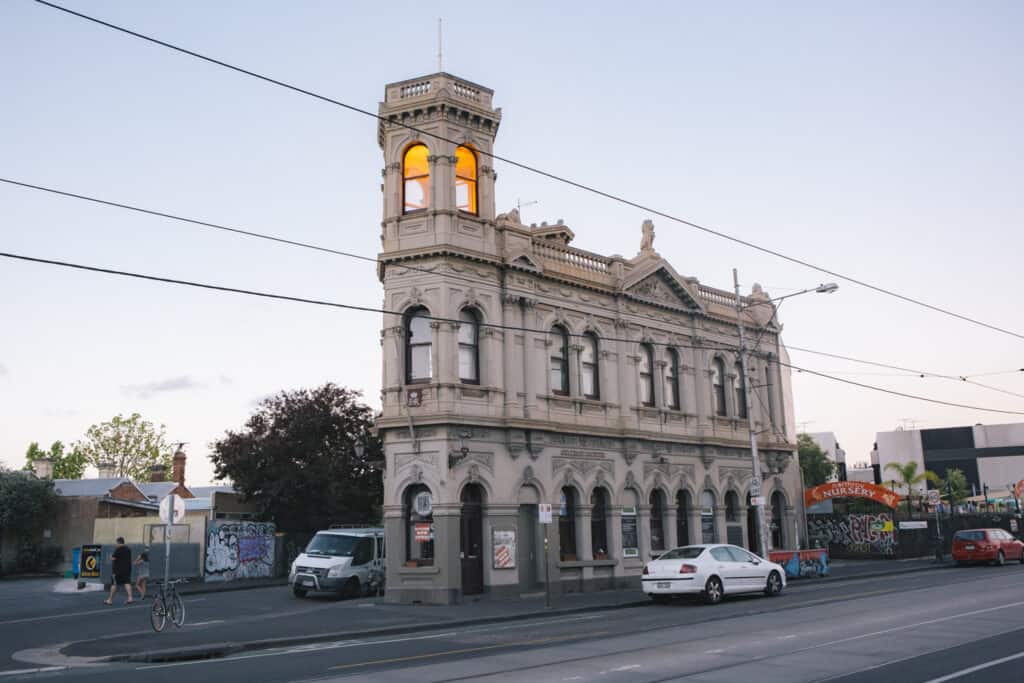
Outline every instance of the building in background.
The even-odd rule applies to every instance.
[[[830,477],[830,481],[845,481],[847,478],[847,470],[845,456],[845,452],[841,447],[834,432],[807,433],[808,435],[825,453],[835,466],[834,475]]]
[[[775,312],[767,294],[755,285],[744,301],[742,321],[759,350],[745,379],[739,369],[735,295],[682,275],[654,249],[654,226],[649,220],[640,228],[640,251],[632,258],[600,255],[574,247],[575,232],[562,222],[523,225],[517,209],[496,216],[492,148],[503,114],[492,105],[493,91],[443,72],[386,86],[377,138],[384,155],[382,243],[378,273],[384,289],[382,412],[376,424],[385,452],[384,512],[387,543],[387,600],[455,603],[472,594],[515,595],[537,591],[547,574],[555,592],[578,592],[638,583],[645,561],[676,544],[724,540],[759,550],[750,502],[752,471],[744,383],[750,381],[762,466],[769,543],[774,547],[795,548],[804,523],[789,376]],[[550,527],[539,525],[540,503],[554,506]],[[545,555],[544,534],[552,545]]]
[[[897,478],[892,470],[885,469],[889,463],[918,462],[919,471],[930,470],[944,478],[947,468],[958,468],[965,474],[969,486],[980,495],[985,484],[991,489],[1003,489],[1024,478],[1024,423],[997,425],[983,425],[917,430],[898,430],[878,433],[871,457],[876,483],[883,484]],[[901,490],[897,482],[895,489]]]

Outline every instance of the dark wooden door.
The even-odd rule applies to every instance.
[[[462,595],[475,595],[483,592],[483,535],[482,531],[483,511],[483,496],[477,485],[470,485],[465,488],[462,496],[460,552],[462,575]]]

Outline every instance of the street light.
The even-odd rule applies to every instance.
[[[757,302],[743,306],[737,269],[733,269],[737,323],[739,335],[739,353],[744,389],[752,463],[752,489],[755,517],[755,523],[758,530],[760,550],[765,558],[768,554],[767,540],[764,523],[764,500],[762,494],[761,471],[758,452],[757,433],[755,427],[752,396],[747,363],[747,354],[742,317],[744,309],[756,305],[775,302],[810,292],[830,294],[838,289],[837,283],[825,283],[818,286],[766,301]],[[768,323],[775,317],[778,307],[776,306]],[[754,344],[759,343],[763,329]]]

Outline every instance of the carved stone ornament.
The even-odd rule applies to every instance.
[[[715,489],[714,483],[710,475],[711,474],[706,474],[704,479],[703,486],[704,489],[714,491]]]
[[[599,469],[595,476],[595,483],[598,485],[602,485],[606,482],[604,471]]]
[[[705,450],[701,452],[700,458],[705,468],[710,468],[713,464],[715,460],[714,454],[709,450]]]
[[[626,489],[633,488],[633,489],[637,488],[635,478],[633,473],[631,470],[627,472],[624,485]]]
[[[409,294],[409,302],[412,304],[418,304],[422,303],[422,294],[418,288],[414,286],[410,289]]]
[[[474,287],[470,287],[467,291],[463,302],[463,306],[472,306],[479,307],[479,303],[477,293]]]
[[[564,472],[563,477],[563,486],[571,486],[573,481],[573,472],[571,468],[567,468]]]
[[[529,482],[535,479],[534,471],[531,465],[527,465],[523,471],[523,482]]]
[[[655,236],[653,220],[645,220],[642,225],[642,236],[640,248],[640,253],[645,254],[654,252],[653,244]]]
[[[470,466],[468,473],[468,478],[471,483],[478,483],[480,478],[479,468],[477,464],[474,464]]]
[[[423,481],[423,469],[418,464],[413,468],[412,477],[413,481],[420,483]]]
[[[634,461],[638,455],[635,451],[631,451],[627,450],[628,451],[624,451],[624,458],[627,464],[627,465],[631,465]]]

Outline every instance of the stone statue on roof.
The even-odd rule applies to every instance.
[[[651,253],[654,251],[653,244],[655,234],[653,221],[649,220],[645,220],[642,225],[641,253]]]

